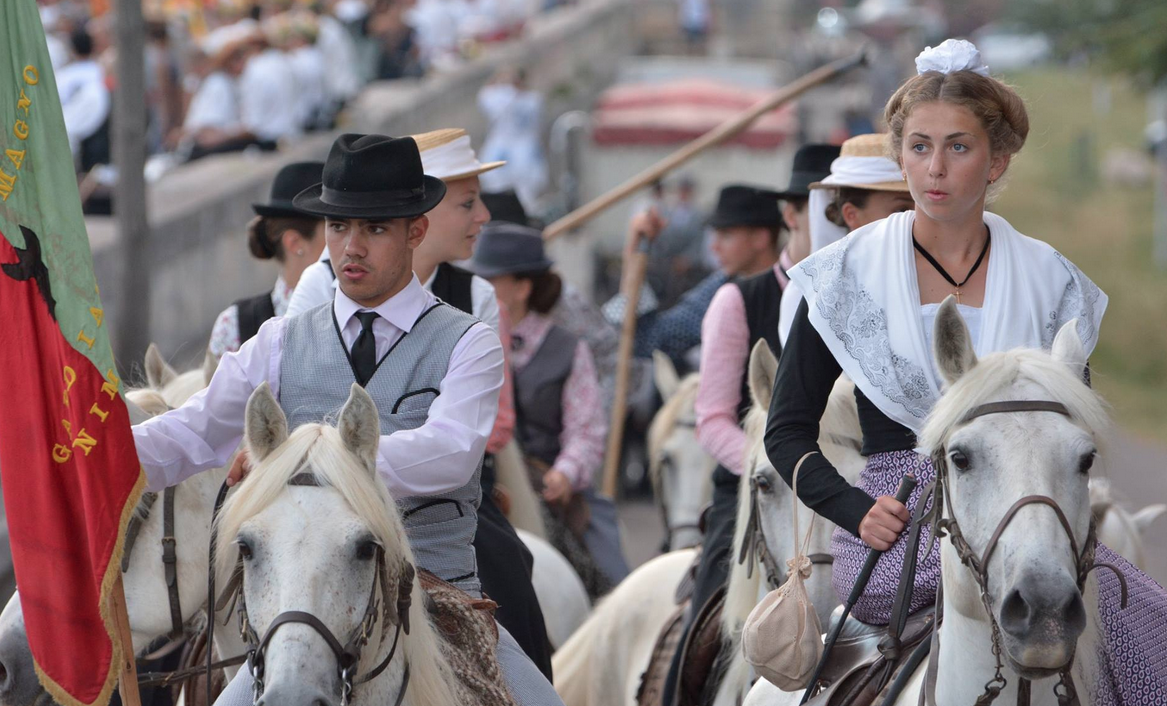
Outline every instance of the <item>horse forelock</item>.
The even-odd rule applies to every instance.
[[[289,480],[301,473],[312,473],[319,486],[334,489],[385,549],[387,562],[390,567],[399,566],[403,560],[413,562],[412,554],[405,539],[404,529],[395,504],[384,484],[368,472],[346,448],[335,428],[325,424],[306,424],[297,428],[282,445],[253,467],[224,505],[216,524],[217,545],[222,548],[229,547],[243,524],[269,507],[289,489]],[[234,567],[235,551],[225,550],[219,552],[217,568],[223,576]]]
[[[1004,399],[1010,389],[1029,382],[1042,389],[1043,400],[1058,402],[1066,406],[1072,420],[1093,436],[1096,444],[1103,447],[1109,435],[1110,421],[1106,406],[1101,397],[1063,363],[1053,358],[1048,352],[1031,349],[1018,349],[987,355],[947,389],[934,406],[919,437],[920,446],[932,453],[945,447],[949,438],[961,424],[968,411],[979,405]]]

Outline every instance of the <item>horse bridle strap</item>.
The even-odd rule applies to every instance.
[[[147,657],[158,658],[173,651],[185,635],[185,627],[179,591],[178,581],[175,522],[176,487],[172,486],[162,491],[163,503],[162,559],[172,625],[168,636],[171,641]],[[121,567],[123,574],[128,570],[132,555],[142,528],[149,517],[158,497],[158,493],[144,493],[139,508],[134,514],[127,525]]]
[[[961,423],[967,423],[979,417],[991,414],[1004,413],[1033,412],[1051,412],[1060,414],[1068,417],[1072,416],[1066,406],[1060,402],[1040,400],[1006,400],[979,405],[968,411],[961,420]]]

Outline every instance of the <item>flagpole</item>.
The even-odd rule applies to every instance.
[[[120,644],[119,689],[123,706],[140,706],[141,702],[138,688],[135,655],[125,597],[123,580],[120,570],[109,599],[110,614],[115,622],[116,638]]]

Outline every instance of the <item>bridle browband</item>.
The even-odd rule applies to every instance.
[[[362,619],[343,645],[321,619],[305,611],[287,611],[277,614],[260,637],[249,621],[244,598],[242,556],[236,567],[236,574],[216,605],[216,610],[223,608],[236,595],[240,634],[249,647],[247,662],[254,681],[253,700],[257,702],[263,694],[266,650],[279,627],[290,624],[306,624],[323,639],[336,658],[338,674],[341,684],[341,706],[347,705],[355,688],[376,678],[384,672],[396,654],[402,633],[408,635],[410,631],[410,611],[415,574],[414,566],[407,561],[403,562],[397,585],[397,596],[389,596],[388,574],[384,548],[376,547],[376,568],[368,602]],[[364,648],[372,636],[379,620],[382,626],[380,638],[383,644],[391,624],[395,625],[392,646],[384,659],[366,673],[358,675],[356,671]],[[322,487],[312,472],[302,472],[289,479],[289,486]],[[401,706],[410,681],[410,666],[406,662],[395,706]]]
[[[996,664],[995,674],[985,686],[985,691],[977,700],[975,706],[990,706],[1008,684],[1002,673],[1003,667],[1000,628],[992,609],[992,599],[988,587],[988,565],[999,541],[1008,526],[1022,508],[1036,504],[1046,505],[1053,510],[1069,540],[1076,563],[1076,580],[1078,591],[1082,591],[1090,571],[1100,567],[1112,570],[1120,580],[1123,609],[1127,603],[1127,587],[1125,578],[1116,565],[1095,562],[1097,539],[1095,521],[1091,520],[1084,546],[1079,550],[1072,528],[1064,512],[1054,499],[1041,495],[1031,495],[1020,498],[1003,515],[983,551],[979,556],[967,542],[954,515],[949,489],[946,448],[940,447],[931,457],[937,474],[932,493],[931,523],[932,537],[924,557],[931,553],[934,543],[947,535],[961,562],[973,572],[992,631],[992,649]],[[1060,402],[1037,400],[1011,400],[983,404],[970,409],[958,423],[965,424],[983,416],[1002,413],[1049,412],[1073,417],[1067,407]],[[1075,656],[1072,652],[1066,664],[1058,670],[1059,680],[1053,690],[1060,706],[1076,706],[1080,704],[1071,671]],[[920,704],[934,705],[939,635],[938,631],[934,634],[925,687],[921,692]],[[1031,689],[1029,680],[1021,677],[1018,686],[1018,705],[1029,705]],[[936,599],[937,615],[941,614],[942,590],[938,590]],[[950,517],[945,518],[943,509],[947,502]]]

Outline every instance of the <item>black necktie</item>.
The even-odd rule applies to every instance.
[[[374,321],[379,315],[371,310],[355,313],[361,324],[361,331],[351,349],[351,357],[353,368],[357,377],[357,381],[361,386],[365,386],[374,373],[377,365],[375,340],[372,326]]]

